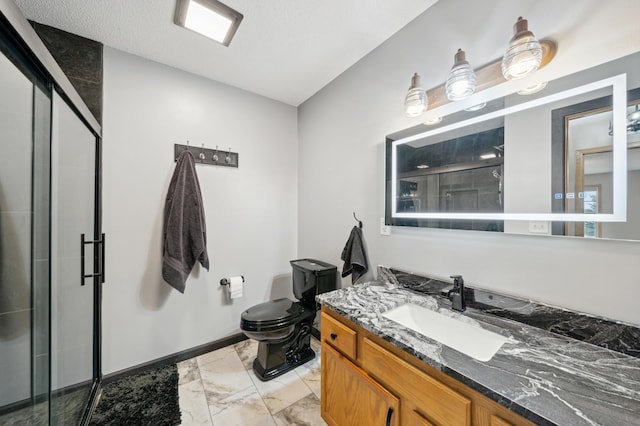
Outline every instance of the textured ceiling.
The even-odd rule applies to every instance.
[[[290,0],[226,0],[226,4],[242,13],[244,18],[230,46],[225,47],[173,24],[175,0],[14,0],[25,16],[29,19],[101,42],[105,45],[296,106],[304,101],[436,2],[437,0]]]

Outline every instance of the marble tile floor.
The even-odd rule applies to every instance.
[[[318,426],[326,425],[320,415],[320,343],[312,337],[312,347],[316,353],[315,359],[271,381],[263,382],[256,377],[251,366],[257,352],[258,343],[252,340],[248,340],[178,363],[179,378],[179,398],[182,420],[182,425],[267,426],[301,425]]]

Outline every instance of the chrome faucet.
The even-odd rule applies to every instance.
[[[452,303],[452,309],[461,312],[466,311],[465,292],[464,285],[464,281],[461,275],[453,275],[449,277],[453,279],[453,287],[447,292],[447,296]]]

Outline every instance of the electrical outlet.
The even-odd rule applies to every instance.
[[[380,234],[383,235],[390,235],[391,233],[391,227],[385,224],[385,220],[384,218],[380,218]]]
[[[549,222],[547,221],[529,221],[529,233],[544,234],[549,234]]]

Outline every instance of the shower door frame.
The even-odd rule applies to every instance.
[[[0,24],[7,37],[6,44],[15,51],[16,57],[24,59],[26,63],[21,65],[27,68],[34,69],[39,76],[44,76],[43,84],[49,88],[51,95],[51,108],[53,108],[53,91],[57,92],[60,96],[95,137],[94,191],[94,231],[93,240],[100,240],[102,225],[102,130],[100,125],[30,24],[11,0],[0,0]],[[92,282],[93,286],[93,370],[92,385],[86,406],[80,419],[80,425],[88,425],[91,415],[97,404],[102,379],[101,360],[102,277],[105,272],[100,270],[104,259],[99,258],[100,253],[104,258],[104,246],[99,250],[93,250]],[[51,363],[49,369],[49,393],[51,393]],[[52,121],[50,131],[53,127]]]

